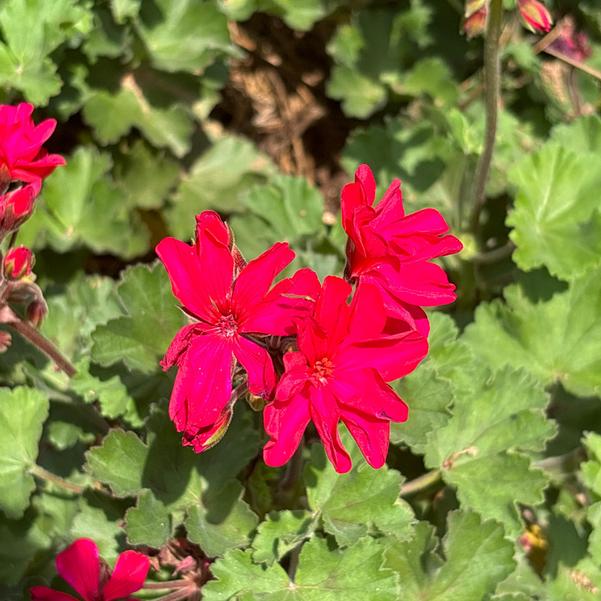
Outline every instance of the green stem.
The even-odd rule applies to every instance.
[[[150,590],[169,590],[185,588],[191,586],[191,581],[189,580],[179,579],[181,580],[158,582],[147,582],[143,584],[143,589]]]
[[[473,233],[477,233],[480,222],[480,217],[486,198],[486,185],[490,171],[496,138],[498,115],[498,107],[500,95],[500,56],[499,52],[500,40],[503,18],[503,0],[491,0],[490,4],[484,51],[486,122],[485,126],[484,148],[477,165],[474,184],[472,217],[470,226]]]
[[[51,341],[44,336],[35,328],[28,323],[18,318],[16,318],[6,324],[18,332],[21,336],[27,340],[50,358],[56,365],[60,369],[69,377],[73,377],[76,373],[74,366],[70,362]]]
[[[421,492],[442,480],[442,475],[440,470],[436,469],[429,472],[421,476],[402,485],[400,493],[400,497],[409,496]]]
[[[36,464],[29,468],[30,475],[31,474],[39,479],[49,482],[73,493],[80,494],[84,493],[85,487],[72,483]]]

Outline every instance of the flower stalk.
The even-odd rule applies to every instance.
[[[470,227],[475,234],[479,229],[481,213],[486,199],[486,186],[490,172],[496,139],[498,116],[498,109],[500,94],[500,74],[501,70],[499,50],[503,16],[503,0],[491,0],[490,5],[486,33],[484,53],[485,104],[486,116],[484,147],[478,162],[474,181],[473,206]]]

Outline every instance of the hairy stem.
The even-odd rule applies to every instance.
[[[159,582],[148,582],[144,583],[143,589],[150,590],[169,590],[185,588],[191,586],[191,582],[188,580],[181,579],[179,580]]]
[[[441,471],[437,469],[438,470],[433,470],[413,480],[409,481],[402,485],[400,493],[400,496],[409,496],[423,491],[440,481],[442,477]]]
[[[7,324],[20,334],[23,337],[45,354],[55,363],[57,367],[70,377],[72,377],[76,374],[76,370],[69,360],[64,356],[56,346],[36,329],[28,323],[18,318],[16,318]]]
[[[36,464],[31,467],[28,472],[39,479],[49,482],[73,493],[80,494],[85,490],[85,487],[72,483]]]
[[[498,115],[498,108],[500,93],[500,58],[499,51],[503,12],[503,0],[491,0],[490,5],[486,34],[484,54],[485,82],[485,100],[486,118],[484,142],[484,149],[479,159],[474,180],[473,205],[471,220],[471,230],[475,233],[479,230],[480,217],[486,198],[486,188],[493,156],[496,138]]]

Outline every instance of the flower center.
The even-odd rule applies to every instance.
[[[327,384],[328,380],[332,377],[334,370],[334,364],[327,356],[314,362],[311,372],[311,376],[313,380],[321,384]]]
[[[227,314],[220,317],[216,325],[217,330],[220,335],[226,338],[231,338],[235,336],[238,329],[238,325],[235,316],[231,314]]]

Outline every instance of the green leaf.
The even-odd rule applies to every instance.
[[[601,279],[597,272],[593,272],[572,283],[567,291],[555,294],[550,300],[534,302],[528,298],[527,291],[523,287],[511,286],[505,290],[505,303],[498,301],[480,305],[476,311],[476,321],[467,328],[464,338],[474,353],[494,369],[507,365],[528,371],[542,383],[548,385],[559,382],[572,393],[580,395],[598,394],[601,389],[601,323],[599,308],[601,304]]]
[[[550,141],[538,152],[530,156],[510,173],[510,181],[517,189],[516,206],[506,221],[513,229],[510,236],[517,247],[513,258],[522,269],[529,270],[545,265],[553,275],[566,280],[573,280],[601,262],[601,216],[598,212],[598,191],[601,186],[601,141],[594,153],[581,154],[571,151],[569,147]]]
[[[525,374],[506,369],[492,375],[481,369],[478,379],[465,383],[458,392],[451,419],[445,427],[434,431],[428,436],[425,460],[428,467],[441,469],[445,480],[457,488],[462,507],[476,510],[483,516],[501,521],[513,535],[521,529],[516,503],[535,505],[543,501],[543,491],[548,481],[541,471],[531,468],[529,458],[519,452],[542,451],[546,442],[556,432],[553,422],[546,420],[544,411],[549,400],[541,385]]]
[[[94,129],[97,139],[104,145],[115,143],[128,134],[134,126],[155,146],[169,148],[176,156],[181,157],[189,151],[193,125],[192,118],[183,107],[172,102],[167,106],[160,105],[154,106],[148,97],[148,91],[144,89],[133,73],[127,73],[120,78],[118,90],[91,89],[86,92],[86,102],[83,109],[84,121]]]
[[[230,549],[247,546],[250,541],[250,536],[258,524],[258,517],[242,499],[245,489],[236,481],[231,481],[216,493],[212,487],[203,495],[202,504],[192,506],[189,510],[184,523],[189,540],[199,545],[207,555],[212,557],[222,555]]]
[[[165,152],[158,152],[147,145],[139,138],[129,147],[123,151],[115,167],[116,184],[121,189],[128,200],[129,206],[147,209],[156,209],[161,208],[168,193],[174,187],[179,175],[179,164],[167,156]]]
[[[475,512],[452,512],[449,516],[448,530],[443,542],[441,553],[445,558],[444,562],[434,553],[433,528],[424,522],[420,522],[411,541],[394,543],[386,552],[386,566],[395,570],[399,574],[400,588],[399,598],[405,601],[419,601],[423,599],[430,601],[481,601],[488,598],[498,583],[511,573],[515,565],[513,558],[513,544],[504,538],[503,527],[492,521],[483,521]]]
[[[79,246],[86,246],[97,253],[109,252],[128,259],[141,254],[148,249],[148,232],[138,216],[130,210],[122,195],[108,176],[111,165],[111,156],[98,152],[94,147],[79,147],[69,159],[67,166],[56,170],[46,181],[43,192],[43,202],[38,210],[37,221],[29,221],[24,231],[25,241],[34,240],[40,235],[40,230],[48,236],[48,241],[55,250],[63,252]]]
[[[217,8],[213,2],[202,0],[156,0],[152,3],[141,3],[139,17],[136,21],[138,31],[155,67],[170,72],[183,71],[198,74],[218,56],[231,50],[226,18]]]
[[[316,237],[324,231],[322,219],[323,207],[322,195],[303,178],[281,175],[271,178],[269,184],[254,186],[244,198],[244,203],[263,223],[263,237],[270,240],[272,244],[277,241],[286,241],[293,245],[298,242],[304,237],[312,236]],[[241,225],[247,221],[245,217],[240,220]]]
[[[134,496],[140,493],[143,487],[142,481],[144,465],[148,452],[148,448],[138,437],[134,432],[128,432],[121,430],[112,430],[103,440],[102,446],[94,447],[86,453],[86,469],[93,478],[109,485],[114,495],[118,497]]]
[[[306,543],[302,549],[294,582],[290,581],[285,571],[277,564],[265,569],[253,563],[250,551],[231,551],[212,565],[212,572],[216,579],[203,586],[203,598],[207,601],[225,601],[231,599],[282,601],[287,598],[302,601],[336,601],[342,598],[348,601],[393,601],[397,599],[397,582],[391,570],[382,567],[382,548],[374,539],[364,538],[345,550],[331,550],[324,539],[315,538]]]
[[[147,545],[152,547],[159,548],[166,543],[172,532],[171,521],[170,515],[164,505],[153,496],[152,492],[146,491],[139,496],[136,507],[128,509],[125,516],[126,522],[126,529],[128,542],[133,545]]]
[[[363,460],[357,447],[353,445],[351,454],[353,461],[353,469],[347,474],[338,474],[327,460],[322,445],[314,445],[311,450],[311,460],[305,471],[305,478],[308,502],[311,509],[320,513],[325,530],[336,537],[337,542],[341,545],[350,545],[367,534],[381,533],[402,539],[408,537],[413,519],[413,514],[409,506],[399,498],[402,477],[397,471],[385,467],[379,470],[374,470]]]
[[[341,26],[328,46],[328,52],[336,62],[327,85],[328,96],[342,101],[343,110],[349,116],[367,118],[386,103],[388,96],[388,87],[392,84],[395,88],[401,78],[399,74],[414,52],[428,41],[425,28],[429,20],[429,11],[417,0],[413,0],[411,9],[403,11],[384,9],[372,9],[355,12],[352,23]],[[434,75],[440,88],[441,73],[439,66],[438,73]],[[414,82],[409,81],[410,88],[415,89],[418,85],[414,76]],[[450,94],[447,85],[446,95]]]
[[[117,23],[123,23],[129,18],[133,18],[137,16],[141,6],[142,0],[110,0],[111,10]]]
[[[16,519],[20,518],[29,504],[29,498],[35,487],[35,482],[29,471],[35,464],[38,453],[38,446],[42,431],[42,426],[48,415],[49,405],[48,400],[42,393],[24,386],[11,389],[4,388],[0,389],[0,455],[0,508],[9,518]]]
[[[40,0],[5,0],[0,7],[0,27],[4,41],[0,43],[0,85],[20,90],[30,102],[38,105],[47,103],[49,98],[59,93],[62,83],[56,72],[56,65],[50,58],[50,54],[66,41],[76,44],[79,37],[89,32],[92,27],[92,16],[87,6],[74,0],[58,0],[51,2]]]
[[[582,475],[582,479],[588,488],[601,498],[601,435],[594,433],[589,433],[584,439],[584,444],[588,452],[589,460],[581,464],[580,468]]]
[[[88,451],[86,469],[93,478],[109,486],[115,496],[139,496],[138,507],[127,514],[133,519],[134,534],[127,534],[140,543],[155,545],[159,536],[164,537],[165,527],[156,532],[156,538],[141,541],[153,515],[170,515],[175,528],[185,520],[191,538],[201,543],[204,549],[219,554],[230,548],[247,544],[258,518],[241,499],[242,490],[235,478],[237,474],[257,452],[257,435],[243,410],[238,410],[226,435],[220,443],[205,453],[197,455],[188,447],[183,447],[173,424],[161,413],[154,413],[147,422],[148,442],[144,443],[132,432],[114,430],[104,439],[103,444]]]
[[[84,537],[93,539],[97,545],[101,556],[108,561],[114,560],[118,554],[118,544],[117,539],[122,533],[122,529],[117,523],[118,516],[115,512],[115,508],[108,503],[103,503],[99,506],[93,506],[82,500],[82,506],[81,510],[74,518],[70,533],[72,539],[76,539]]]
[[[194,163],[188,174],[184,176],[173,200],[173,205],[167,212],[167,219],[171,232],[179,238],[190,239],[194,226],[194,215],[208,208],[212,208],[224,213],[245,209],[241,201],[242,196],[252,184],[262,181],[273,169],[268,159],[257,151],[252,142],[233,136],[228,136],[219,140]]]
[[[93,335],[92,359],[105,367],[122,360],[129,368],[148,373],[158,370],[158,363],[178,329],[185,324],[185,318],[177,306],[177,301],[172,295],[168,277],[162,265],[156,262],[153,266],[139,265],[128,269],[124,272],[117,291],[124,310],[124,315],[96,328]]]
[[[260,523],[252,543],[254,562],[271,565],[275,562],[281,560],[283,556],[309,538],[315,529],[315,517],[307,511],[302,510],[270,512],[265,521]]]
[[[420,366],[415,372],[399,381],[394,387],[409,408],[409,421],[400,424],[393,423],[391,429],[391,441],[395,444],[405,443],[417,453],[422,454],[426,453],[426,440],[429,433],[443,427],[447,422],[450,416],[449,407],[453,397],[450,384],[437,376],[436,371],[429,362]]]

